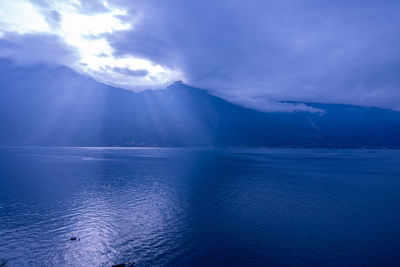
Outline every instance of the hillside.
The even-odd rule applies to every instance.
[[[0,145],[94,146],[246,146],[257,147],[261,146],[276,147],[400,147],[400,112],[377,108],[343,105],[311,103],[306,104],[325,111],[321,113],[297,112],[261,112],[236,105],[210,94],[204,90],[194,88],[179,82],[175,83],[164,90],[148,91],[137,93],[104,85],[64,67],[53,68],[44,66],[22,67],[14,65],[4,59],[0,63]]]

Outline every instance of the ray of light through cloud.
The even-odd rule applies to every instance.
[[[30,2],[26,0],[5,0],[0,3],[0,36],[10,32],[22,35],[43,33],[56,36],[62,40],[67,45],[75,49],[78,55],[76,60],[67,64],[79,72],[83,72],[102,82],[113,85],[135,90],[141,90],[164,85],[178,79],[182,79],[182,73],[178,70],[173,70],[155,63],[147,59],[130,56],[115,57],[113,49],[104,35],[119,31],[132,30],[140,18],[139,15],[135,18],[130,17],[129,21],[121,18],[127,15],[127,11],[116,7],[106,1],[98,3],[104,8],[96,12],[85,12],[84,7],[85,3],[77,0],[61,1],[36,1]],[[128,71],[119,71],[123,69]]]
[[[369,1],[358,0],[338,1],[271,0],[261,1],[204,0],[199,1],[110,0],[1,0],[0,5],[0,57],[11,57],[18,63],[30,63],[41,62],[65,65],[107,84],[135,91],[164,88],[175,80],[181,80],[192,86],[205,89],[228,100],[261,110],[304,110],[298,106],[278,104],[283,101],[351,104],[395,109],[400,110],[399,69],[400,56],[399,49],[400,26],[398,13],[400,2],[395,0]]]

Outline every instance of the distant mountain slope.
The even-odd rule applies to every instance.
[[[368,108],[356,106],[308,103],[310,106],[324,110],[324,113],[293,112],[289,113],[277,112],[265,113],[249,109],[233,104],[206,92],[177,82],[164,90],[148,91],[137,93],[104,85],[64,67],[52,68],[43,66],[27,67],[16,67],[6,60],[0,60],[0,145],[41,145],[64,146],[247,146],[296,147],[400,147],[400,112],[376,108]]]

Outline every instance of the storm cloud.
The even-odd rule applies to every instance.
[[[17,64],[28,65],[40,64],[57,65],[66,65],[71,64],[77,60],[78,56],[77,51],[63,42],[58,36],[49,34],[37,34],[39,33],[31,34],[30,33],[24,34],[20,34],[12,32],[9,32],[0,37],[0,57],[8,57],[13,59]]]
[[[148,0],[144,1],[115,1],[120,5],[144,18],[130,31],[123,31],[107,36],[117,56],[132,55],[148,58],[155,62],[169,67],[183,69],[187,83],[238,98],[242,96],[264,98],[272,100],[295,100],[382,106],[400,109],[400,15],[400,1],[302,1],[298,0],[292,1],[232,1],[228,0],[214,1],[172,1],[164,2]]]
[[[169,82],[179,78],[190,85],[202,88],[248,107],[252,106],[261,110],[305,110],[303,106],[293,104],[277,107],[281,101],[297,101],[352,104],[400,109],[400,2],[387,0],[376,1],[368,0],[292,0],[288,1],[272,0],[263,1],[259,0],[238,1],[228,0],[213,1],[209,0],[197,1],[111,0],[107,1],[66,1],[78,6],[80,14],[90,17],[94,14],[109,14],[108,18],[115,26],[96,35],[96,38],[83,37],[82,42],[95,42],[97,38],[103,42],[104,50],[98,49],[85,61],[80,58],[68,66],[88,68],[86,73],[106,83],[137,91],[164,87]],[[2,49],[1,56],[12,56],[23,62],[25,56],[28,61],[36,61],[35,55],[30,52],[39,50],[41,41],[44,47],[53,47],[45,57],[45,61],[70,62],[74,55],[60,33],[57,37],[46,34],[31,33],[19,36],[8,33],[2,36],[1,43]],[[62,12],[55,11],[55,2],[48,0],[32,0],[51,27],[56,27],[64,20]],[[33,38],[33,41],[23,41],[24,38]],[[93,62],[104,64],[93,67]]]

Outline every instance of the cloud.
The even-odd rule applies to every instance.
[[[5,5],[12,15],[2,16],[0,20],[0,33],[13,31],[22,34],[44,34],[57,36],[55,48],[72,47],[77,51],[78,59],[69,65],[105,83],[136,91],[152,88],[161,88],[175,80],[181,80],[190,85],[207,89],[213,93],[246,105],[266,106],[268,110],[306,110],[304,106],[292,104],[282,104],[281,100],[352,104],[400,109],[400,16],[400,2],[396,0],[288,0],[250,0],[246,1],[218,0],[187,1],[125,0],[96,1],[92,0],[68,0],[64,1],[46,0],[5,0],[0,5]],[[2,53],[18,57],[21,62],[25,55],[30,62],[29,48],[20,44],[21,55],[17,55],[17,47]],[[54,56],[55,61],[71,61],[70,56],[60,60]],[[48,45],[51,40],[44,40]],[[19,9],[23,15],[18,14]]]
[[[32,62],[58,64],[65,65],[107,84],[134,90],[152,89],[165,86],[177,79],[182,78],[181,71],[168,68],[146,58],[129,55],[119,56],[114,56],[114,51],[106,38],[106,34],[111,34],[122,31],[126,31],[134,27],[137,17],[132,8],[129,14],[126,10],[106,1],[82,0],[68,0],[64,1],[46,0],[5,0],[0,2],[0,36],[3,42],[1,56],[13,58],[20,63],[32,64]],[[70,50],[74,50],[74,57],[65,56]],[[45,54],[44,49],[50,53]]]
[[[67,45],[56,35],[46,34],[21,34],[10,32],[8,32],[3,34],[0,39],[0,57],[5,57],[13,59],[18,64],[27,64],[29,65],[43,63],[51,65],[58,65],[71,64],[77,60],[78,54],[74,48]]]
[[[307,105],[303,103],[293,103],[285,102],[271,101],[265,98],[259,97],[248,97],[242,96],[238,97],[232,96],[220,96],[230,101],[231,102],[247,108],[254,109],[264,112],[299,112],[320,113],[324,113],[325,111],[321,109],[315,108]]]
[[[52,10],[44,12],[45,18],[48,24],[52,26],[51,27],[55,28],[59,28],[60,26],[61,21],[61,17],[60,13],[55,10]]]
[[[85,14],[94,14],[105,13],[109,11],[109,8],[104,3],[108,1],[98,0],[87,0],[83,1],[75,0],[64,0],[63,2],[67,5],[75,9],[80,13]],[[61,2],[57,0],[28,0],[28,1],[37,6],[43,9],[51,9],[57,6],[57,2]]]
[[[119,67],[115,67],[111,69],[113,70],[113,71],[121,74],[133,77],[143,77],[148,75],[149,74],[147,70],[143,69],[135,70],[130,69],[126,67],[124,68]]]
[[[146,58],[161,65],[183,70],[186,83],[236,98],[251,96],[271,100],[295,100],[380,106],[394,108],[398,107],[400,102],[400,48],[398,44],[400,40],[400,1],[363,1],[359,0],[337,1],[304,1],[300,0],[284,1],[273,0],[263,1],[232,1],[228,0],[214,1],[173,1],[163,2],[151,0],[126,1],[116,0],[115,3],[127,10],[134,9],[141,19],[133,29],[111,34],[107,37],[117,57],[131,55]]]

